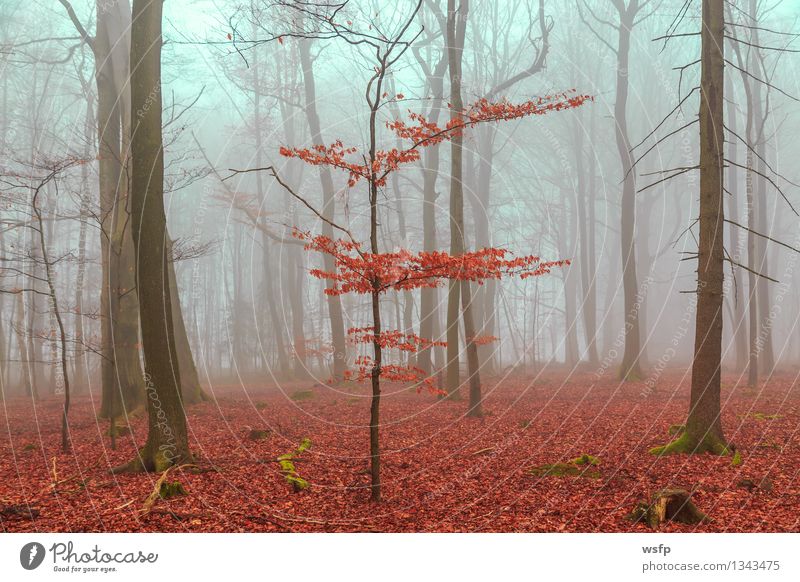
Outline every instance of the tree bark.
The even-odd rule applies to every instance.
[[[620,10],[620,18],[617,56],[616,95],[614,109],[616,143],[621,164],[623,183],[621,202],[621,224],[620,229],[624,300],[624,328],[625,342],[623,358],[619,373],[620,380],[636,380],[641,378],[642,373],[639,361],[641,348],[639,316],[640,304],[636,266],[635,234],[636,198],[635,172],[632,170],[633,162],[627,124],[627,105],[629,86],[629,58],[631,30],[634,24],[634,18],[639,9],[638,0],[631,0],[626,10]]]
[[[317,106],[316,87],[312,61],[310,52],[311,40],[302,40],[299,45],[299,49],[304,82],[305,98],[305,111],[313,145],[318,146],[323,145],[321,126]],[[343,313],[340,296],[336,295],[326,295],[333,350],[333,378],[336,382],[343,378],[346,367],[346,344]],[[319,169],[319,173],[323,197],[322,214],[327,220],[332,221],[335,213],[334,185],[329,166],[321,165]],[[335,259],[329,254],[323,254],[324,268],[327,272],[334,272],[336,268]],[[323,221],[321,227],[323,236],[333,239],[334,235],[331,224]],[[326,286],[330,289],[333,285],[332,280],[326,280]]]
[[[653,451],[659,453],[684,452],[710,452],[716,454],[727,454],[729,450],[723,433],[721,421],[720,380],[723,310],[724,257],[723,250],[724,212],[723,184],[724,162],[723,102],[724,92],[724,0],[704,0],[702,10],[701,89],[699,119],[700,129],[700,206],[698,260],[698,276],[694,358],[692,372],[689,415],[683,435],[662,449]]]
[[[461,118],[463,108],[462,89],[462,59],[467,17],[469,10],[469,0],[462,0],[457,10],[454,0],[448,0],[447,27],[447,46],[451,96],[450,103],[450,117],[452,122]],[[448,297],[447,346],[447,393],[455,397],[460,385],[458,327],[459,303],[461,299],[461,311],[465,315],[465,321],[472,320],[471,307],[471,299],[468,286],[462,287],[459,281],[450,281]],[[463,254],[465,250],[463,199],[463,133],[456,133],[451,140],[450,220],[451,241],[450,254],[455,257]],[[480,414],[480,372],[478,368],[477,348],[474,342],[474,324],[471,337],[465,329],[465,340],[467,348],[468,373],[470,380],[470,410],[473,415]],[[470,350],[475,350],[475,358],[470,355]],[[461,295],[466,291],[467,295],[462,300]]]
[[[164,164],[162,132],[161,61],[163,0],[133,0],[130,59],[131,67],[132,137],[131,143],[132,183],[131,197],[133,236],[136,252],[136,277],[140,308],[140,319],[144,355],[148,418],[147,441],[134,461],[116,470],[162,471],[170,466],[191,460],[181,389],[178,356],[175,343],[169,277],[169,259],[163,184]]]

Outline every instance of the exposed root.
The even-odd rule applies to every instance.
[[[167,468],[155,482],[153,490],[146,499],[141,510],[144,514],[149,513],[155,503],[159,499],[167,499],[179,495],[186,495],[187,493],[179,481],[175,481],[167,484],[166,480],[171,470],[191,467],[194,465],[186,464]]]
[[[147,472],[154,472],[159,473],[167,470],[171,468],[181,461],[191,461],[191,456],[185,456],[181,458],[174,458],[163,451],[159,450],[154,453],[149,451],[148,445],[144,447],[133,460],[127,463],[110,469],[110,474],[123,474]]]

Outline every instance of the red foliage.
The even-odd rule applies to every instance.
[[[423,370],[414,366],[395,364],[382,364],[379,373],[379,377],[387,382],[406,383],[417,383],[417,393],[421,392],[423,386],[427,387],[430,392],[436,394],[446,394],[437,387],[435,379],[426,375]],[[375,364],[371,356],[363,355],[355,359],[356,370],[346,370],[344,374],[345,379],[360,382],[371,379]]]
[[[347,333],[351,342],[357,344],[372,344],[376,341],[384,349],[395,349],[406,352],[416,353],[419,349],[435,346],[445,347],[447,343],[443,341],[436,341],[421,337],[413,333],[408,333],[397,330],[385,330],[375,336],[374,327],[364,327],[360,328],[350,328]],[[433,393],[444,394],[436,385],[434,378],[427,376],[422,369],[412,366],[389,364],[382,364],[379,373],[380,378],[390,382],[417,383],[417,392],[421,391],[423,386]],[[359,356],[355,362],[357,367],[355,371],[347,370],[344,377],[349,380],[361,381],[370,379],[374,364],[374,360],[368,356]]]
[[[310,274],[315,277],[332,281],[333,285],[324,292],[330,295],[339,295],[351,292],[361,294],[391,290],[399,291],[438,286],[447,280],[465,280],[480,284],[489,279],[499,279],[503,276],[516,275],[523,279],[548,273],[554,268],[569,265],[569,260],[550,261],[544,262],[534,255],[515,257],[508,249],[488,248],[453,256],[444,251],[420,252],[414,253],[406,249],[376,254],[362,251],[360,244],[344,240],[334,240],[321,235],[313,236],[295,229],[295,237],[306,241],[306,249],[329,254],[335,258],[336,269],[330,272],[319,269],[310,270]]]
[[[486,280],[515,275],[524,278],[549,273],[552,268],[570,264],[568,260],[543,262],[535,255],[513,257],[511,252],[504,249],[486,248],[453,256],[445,252],[412,252],[406,249],[393,252],[373,253],[364,251],[360,243],[354,240],[337,240],[321,235],[314,236],[295,228],[294,236],[305,241],[306,250],[324,253],[335,258],[335,268],[331,270],[312,269],[310,275],[331,282],[325,289],[327,295],[382,293],[389,290],[402,291],[439,286],[445,281],[455,280],[482,283]],[[280,147],[280,155],[299,159],[310,165],[334,167],[348,172],[348,185],[353,188],[362,178],[372,186],[384,187],[389,175],[402,165],[418,161],[422,147],[434,146],[462,134],[464,130],[480,123],[507,121],[581,106],[592,97],[577,94],[573,91],[516,104],[504,100],[493,102],[482,99],[455,116],[443,127],[427,120],[421,114],[410,112],[411,124],[398,119],[385,126],[400,138],[412,142],[409,147],[377,151],[354,162],[357,147],[346,147],[340,139],[330,145],[316,145],[309,148]],[[379,367],[372,358],[363,355],[356,359],[356,370],[345,373],[348,379],[364,380],[374,377],[394,382],[417,382],[437,391],[432,378],[426,377],[423,370],[408,366],[381,363]],[[416,351],[420,346],[443,345],[414,335],[396,331],[373,334],[374,328],[350,329],[353,342],[371,344],[376,348],[394,348],[404,351]],[[471,338],[474,343],[488,343],[496,337]],[[399,92],[394,98],[401,100],[405,96]]]
[[[289,158],[298,158],[311,165],[326,165],[349,172],[348,184],[352,187],[362,178],[373,181],[379,186],[385,186],[388,175],[402,165],[419,161],[421,148],[435,145],[461,134],[466,129],[481,123],[505,121],[579,107],[593,98],[587,95],[578,95],[573,91],[542,97],[517,104],[504,100],[493,102],[482,99],[465,109],[461,115],[451,119],[444,128],[426,120],[420,113],[408,112],[413,124],[408,124],[398,119],[385,125],[399,137],[410,141],[411,145],[405,149],[396,148],[376,151],[373,162],[349,161],[348,157],[359,152],[356,147],[345,147],[339,139],[329,146],[319,145],[308,148],[280,147],[280,155]],[[396,99],[404,99],[404,94],[397,94]]]
[[[486,335],[482,336],[476,336],[470,339],[471,342],[476,345],[486,345],[494,342],[500,339],[496,336],[490,335]]]
[[[446,347],[446,342],[440,341],[434,341],[427,338],[420,337],[415,334],[402,332],[398,330],[384,330],[378,336],[378,343],[383,348],[393,348],[409,352],[416,352],[421,348],[436,346]],[[362,328],[350,328],[347,333],[353,343],[360,343],[371,344],[376,338],[374,331],[374,327],[364,327]]]

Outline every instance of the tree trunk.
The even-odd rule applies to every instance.
[[[462,116],[463,105],[461,85],[462,81],[462,55],[469,4],[468,0],[462,0],[457,10],[455,6],[455,0],[448,0],[447,27],[447,46],[451,96],[450,105],[450,122],[457,122]],[[450,222],[451,239],[450,254],[456,256],[462,255],[465,249],[463,200],[463,133],[456,133],[451,140]],[[458,329],[459,307],[462,290],[459,281],[450,281],[448,297],[447,346],[447,393],[455,397],[460,385]],[[480,400],[480,379],[477,358],[468,357],[468,372],[471,384],[476,383],[474,388],[470,388],[471,397],[470,410],[474,410],[476,402]],[[467,295],[461,303],[461,309],[466,315],[466,319],[472,320],[470,299]],[[476,347],[474,343],[474,324],[472,337],[465,332],[465,340],[468,352]]]
[[[162,134],[161,60],[163,0],[134,0],[132,14],[131,55],[132,138],[131,142],[132,182],[131,200],[133,236],[136,252],[136,277],[140,308],[140,319],[145,364],[148,419],[147,441],[135,460],[117,470],[163,471],[170,466],[191,460],[184,409],[181,394],[177,352],[175,343],[169,277],[169,263],[163,183],[164,164]]]
[[[747,330],[744,316],[743,269],[736,265],[731,265],[733,281],[732,287],[734,291],[731,320],[735,359],[735,370],[743,370],[747,367],[748,347]],[[739,223],[738,211],[739,197],[739,191],[736,166],[730,163],[727,175],[727,188],[730,193],[728,200],[728,215],[733,223]],[[730,243],[732,250],[730,254],[734,262],[741,264],[743,252],[739,228],[733,224],[729,224],[728,230]],[[728,115],[727,124],[732,134],[737,133],[737,115],[733,92],[733,86],[729,76],[726,76],[726,90],[728,94]],[[731,135],[728,139],[728,158],[734,162],[737,158],[737,136]]]
[[[311,40],[304,40],[300,42],[299,49],[304,82],[305,96],[305,111],[313,145],[318,146],[323,144],[320,120],[317,109],[316,87],[312,62],[310,52]],[[346,346],[344,322],[340,295],[326,295],[333,349],[333,378],[336,382],[343,378],[346,367]],[[333,220],[335,212],[334,186],[329,166],[319,165],[319,173],[323,197],[322,214],[327,220]],[[325,272],[334,272],[336,268],[334,257],[326,253],[323,256]],[[332,226],[328,223],[323,221],[321,227],[323,236],[333,239],[334,235]],[[333,285],[332,280],[326,279],[326,286],[330,289]]]
[[[96,2],[97,30],[92,46],[95,60],[95,80],[97,88],[97,117],[101,230],[101,262],[102,270],[101,299],[101,407],[99,415],[104,418],[114,418],[141,405],[144,389],[138,346],[139,340],[137,296],[134,290],[133,249],[128,217],[129,168],[125,167],[127,161],[130,126],[130,102],[128,92],[128,32],[130,21],[129,4],[123,0],[116,0],[112,4],[100,0]]]
[[[422,210],[423,232],[423,251],[430,252],[438,250],[436,227],[437,199],[439,195],[436,190],[440,163],[439,147],[424,148],[422,169],[423,179],[423,206]],[[440,335],[440,321],[438,308],[439,292],[436,287],[420,289],[420,337],[438,340]],[[444,54],[427,79],[432,97],[432,102],[428,121],[438,124],[444,97],[444,75],[448,62]],[[435,360],[437,370],[442,367],[442,347],[422,347],[417,356],[417,365],[428,377],[432,375],[432,360]]]
[[[684,434],[668,445],[652,450],[656,454],[708,452],[716,454],[728,454],[729,450],[723,434],[721,421],[720,384],[723,308],[724,261],[723,246],[724,212],[723,182],[724,162],[723,102],[724,92],[724,0],[704,0],[702,12],[701,92],[699,117],[700,131],[700,215],[699,219],[698,276],[694,358],[692,373],[689,413]]]
[[[623,187],[621,201],[621,225],[620,229],[624,300],[624,328],[625,342],[623,358],[619,374],[621,380],[639,380],[642,375],[639,360],[641,349],[639,317],[640,301],[638,294],[638,282],[636,268],[635,233],[636,197],[635,173],[632,169],[633,161],[627,123],[627,104],[629,85],[629,59],[631,31],[638,8],[638,0],[632,0],[626,10],[620,12],[620,19],[617,57],[616,96],[614,110],[616,145],[620,159],[623,178]]]
[[[168,264],[168,274],[170,290],[170,297],[173,320],[174,333],[180,373],[182,398],[185,404],[193,404],[209,400],[208,396],[202,389],[188,337],[183,311],[181,306],[174,261],[170,260]],[[172,241],[167,233],[167,247],[168,257],[172,257]]]

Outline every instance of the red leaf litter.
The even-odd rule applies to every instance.
[[[693,500],[712,520],[697,526],[666,523],[662,531],[797,531],[800,505],[799,394],[792,377],[773,377],[767,385],[751,391],[728,376],[723,384],[723,422],[727,437],[741,454],[743,464],[733,467],[730,457],[676,455],[657,459],[647,449],[669,441],[669,426],[684,422],[688,398],[688,376],[661,376],[654,394],[646,395],[645,384],[596,380],[593,374],[573,375],[565,382],[558,373],[500,379],[486,386],[486,418],[465,418],[466,401],[438,400],[435,394],[388,383],[382,404],[383,482],[385,501],[377,505],[368,503],[368,387],[350,383],[336,387],[301,382],[274,386],[214,386],[215,401],[189,407],[188,420],[198,467],[173,469],[167,481],[179,480],[189,494],[156,501],[145,509],[159,475],[111,475],[108,469],[130,459],[147,434],[144,415],[130,420],[131,434],[119,437],[117,450],[110,450],[107,421],[96,420],[95,403],[86,395],[75,398],[70,419],[73,452],[60,453],[59,428],[60,400],[53,395],[33,406],[28,399],[14,398],[3,401],[0,449],[0,530],[8,532],[198,531],[203,532],[297,531],[472,532],[558,531],[587,532],[650,531],[626,518],[637,502],[661,488],[678,486],[693,492]],[[534,477],[528,470],[537,465],[567,461],[585,453],[599,457],[598,477]],[[310,487],[294,492],[277,458],[297,450],[306,437],[312,446],[291,459],[297,473]]]

